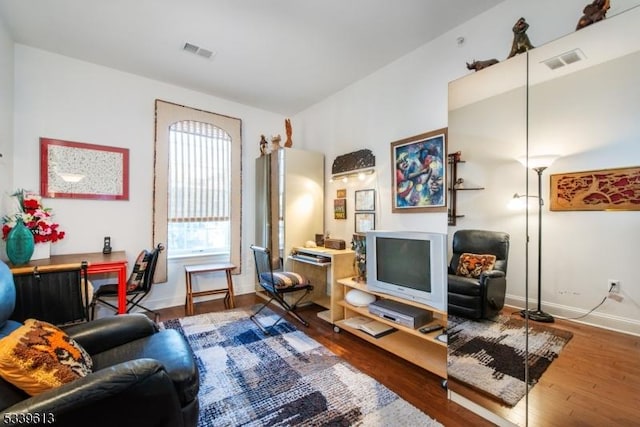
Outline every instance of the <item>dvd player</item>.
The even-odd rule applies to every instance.
[[[368,305],[369,313],[407,327],[415,329],[429,322],[433,319],[433,315],[431,311],[426,310],[392,300],[380,299]]]

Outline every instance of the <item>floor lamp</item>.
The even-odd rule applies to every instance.
[[[558,156],[552,155],[529,157],[523,161],[524,165],[537,173],[538,183],[538,198],[539,202],[538,209],[538,234],[537,285],[537,309],[522,310],[519,314],[523,317],[527,317],[534,321],[550,323],[554,322],[553,316],[543,311],[541,306],[542,270],[542,213],[544,202],[542,195],[542,175],[545,169],[549,167]]]

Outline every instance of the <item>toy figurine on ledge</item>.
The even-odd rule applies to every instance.
[[[266,139],[265,135],[261,135],[261,138],[259,143],[261,156],[268,154],[268,143]]]
[[[492,65],[499,63],[498,59],[493,58],[493,59],[479,61],[475,60],[471,63],[466,62],[467,69],[470,70],[479,71]]]
[[[272,144],[271,150],[272,152],[277,150],[281,148],[280,142],[281,144],[281,138],[280,134],[276,134],[278,135],[273,135],[271,139],[271,146]]]
[[[583,8],[583,16],[580,18],[575,30],[581,29],[596,22],[603,20],[606,16],[607,11],[610,7],[610,0],[595,0]]]
[[[526,22],[525,18],[522,17],[517,20],[512,29],[514,36],[511,50],[508,56],[510,58],[518,54],[520,54],[534,48],[530,41],[528,36],[526,33],[530,25]]]
[[[293,146],[292,135],[292,127],[290,119],[285,119],[286,140],[283,147],[290,148]]]

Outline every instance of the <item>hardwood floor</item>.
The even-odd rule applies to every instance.
[[[529,394],[528,426],[640,426],[640,337],[622,334],[558,319],[553,326],[573,332],[574,336]],[[315,305],[300,308],[300,312],[310,325],[307,329],[291,318],[287,319],[307,334],[363,372],[367,373],[417,407],[446,426],[492,426],[489,422],[456,403],[449,401],[438,377],[414,365],[346,332],[335,333],[331,325],[318,317],[316,313],[325,309]],[[525,399],[511,409],[502,406],[456,384],[452,389],[477,401],[481,400],[495,412],[520,425],[525,425]],[[224,310],[222,300],[214,300],[195,304],[195,314]],[[185,316],[184,306],[160,309],[161,321]],[[236,306],[250,306],[264,301],[252,294],[236,296]]]
[[[527,402],[525,398],[512,408],[505,407],[459,383],[450,383],[449,387],[454,391],[476,402],[481,402],[482,406],[518,425],[533,427],[562,426],[640,426],[640,337],[615,332],[589,326],[566,320],[557,319],[551,326],[572,332],[572,338],[529,393],[528,400],[528,415],[525,411]],[[502,314],[512,314],[516,309],[506,306]]]

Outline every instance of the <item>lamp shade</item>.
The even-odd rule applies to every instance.
[[[530,157],[524,156],[517,159],[522,165],[531,169],[534,169],[542,167],[545,168],[550,166],[556,159],[560,157],[559,155],[539,155],[535,156],[528,156]]]

